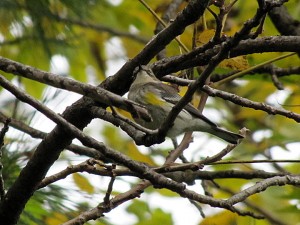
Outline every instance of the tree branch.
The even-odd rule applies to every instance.
[[[46,133],[31,127],[24,123],[24,122],[16,120],[17,119],[10,118],[11,122],[10,121],[10,126],[29,135],[34,138],[42,139],[46,137],[48,134]],[[65,148],[69,150],[76,154],[88,156],[96,159],[100,159],[106,162],[108,161],[101,153],[93,149],[73,144],[71,144]],[[0,114],[0,122],[5,122],[8,118],[9,117],[5,116],[1,111]]]
[[[132,113],[136,117],[140,117],[147,121],[151,121],[151,118],[144,107],[134,102],[127,99],[121,97],[100,87],[96,87],[92,85],[82,83],[69,78],[57,75],[47,72],[39,70],[30,66],[24,65],[20,63],[4,58],[0,56],[0,69],[5,72],[10,73],[17,75],[46,84],[62,89],[74,92],[92,98],[96,101],[103,104],[110,106],[115,106],[122,109]]]
[[[274,25],[281,34],[284,35],[299,36],[300,34],[300,21],[298,21],[292,18],[285,6],[279,6],[281,7],[277,7],[271,10],[268,14],[272,21]]]
[[[294,175],[285,175],[287,176],[278,177],[278,176],[266,179],[258,182],[254,185],[234,195],[227,200],[228,204],[233,205],[243,201],[249,197],[250,196],[261,192],[272,186],[280,186],[288,184],[297,186],[300,185],[300,176]]]
[[[205,92],[209,95],[213,97],[219,97],[225,100],[228,100],[232,102],[241,106],[251,108],[257,110],[261,110],[269,114],[274,115],[278,114],[294,120],[297,122],[300,122],[300,114],[294,113],[294,112],[283,109],[276,108],[266,103],[256,102],[250,100],[246,98],[240,97],[240,96],[213,88],[207,85],[205,85],[201,90]],[[163,78],[163,80],[185,86],[189,85],[192,81],[168,75]]]
[[[274,115],[278,114],[294,120],[297,122],[300,122],[300,115],[290,111],[283,109],[279,109],[271,106],[265,103],[255,102],[245,98],[238,96],[234,94],[228,93],[220,90],[214,89],[206,85],[201,89],[209,95],[215,97],[219,97],[225,100],[228,100],[238,105],[250,108],[257,110],[261,110],[268,113],[269,114]]]
[[[264,37],[258,38],[254,40],[249,39],[240,41],[240,43],[236,46],[230,50],[230,55],[228,55],[228,58],[244,55],[252,54],[256,53],[277,52],[300,52],[300,44],[294,44],[296,43],[300,43],[300,36],[270,36],[268,37]],[[182,70],[197,66],[203,66],[208,64],[212,57],[218,53],[221,48],[221,44],[218,44],[203,52],[198,53],[201,47],[198,48],[186,54],[175,56],[168,58],[155,62],[152,68],[153,72],[159,77],[176,72]]]

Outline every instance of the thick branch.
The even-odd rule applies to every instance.
[[[270,11],[269,14],[268,14],[272,21],[274,25],[281,34],[284,35],[299,36],[300,34],[300,21],[298,21],[292,18],[285,6],[280,6],[282,7],[277,7]]]
[[[230,50],[230,55],[227,56],[230,58],[237,56],[257,53],[276,52],[300,52],[300,36],[271,36],[267,37],[258,38],[254,40],[251,39],[243,40],[235,47]],[[158,61],[154,64],[152,68],[155,74],[161,77],[161,76],[169,74],[192,67],[199,66],[203,66],[208,64],[212,57],[220,51],[221,45],[217,45],[212,48],[204,52],[200,52],[198,55],[198,48],[186,54],[175,56]]]

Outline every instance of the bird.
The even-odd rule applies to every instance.
[[[159,128],[163,123],[174,106],[181,98],[176,89],[173,87],[160,81],[149,67],[145,65],[142,65],[137,68],[136,77],[129,89],[128,98],[129,99],[145,107],[153,120],[150,121],[146,121],[140,118],[133,118],[136,122],[146,128],[154,130]],[[190,131],[206,132],[226,141],[232,144],[238,144],[240,139],[244,138],[242,135],[228,131],[220,127],[202,114],[192,104],[188,103],[181,111],[176,118],[172,126],[168,130],[166,136],[172,138],[174,138],[183,133]]]

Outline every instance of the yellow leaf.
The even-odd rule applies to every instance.
[[[129,142],[128,142],[126,147],[127,149],[127,155],[133,159],[138,161],[146,163],[150,165],[154,166],[155,164],[150,155],[146,154],[146,155],[141,153],[138,149],[136,145],[131,141]]]
[[[49,217],[45,218],[45,224],[50,225],[57,225],[62,224],[62,223],[67,221],[68,219],[68,217],[66,215],[59,213],[56,212],[54,213]]]
[[[237,70],[243,70],[249,68],[249,64],[247,59],[246,56],[239,56],[230,59],[226,59],[222,61],[219,65],[219,67],[223,68],[227,68]]]
[[[209,217],[207,217],[199,224],[201,225],[224,224],[237,224],[234,222],[236,222],[238,215],[228,211],[224,211],[222,212]]]
[[[186,92],[188,88],[187,86],[183,86],[182,88],[181,86],[178,94],[181,96],[185,96],[184,95]]]
[[[94,188],[90,183],[88,179],[82,175],[78,173],[75,173],[72,175],[75,183],[81,190],[86,192],[90,194],[94,193]]]
[[[216,214],[205,218],[198,224],[203,225],[217,225],[221,224],[224,225],[243,224],[257,224],[255,219],[248,217],[243,217],[239,216],[236,214],[229,211],[223,211],[221,212]]]
[[[250,122],[252,120],[261,121],[265,120],[268,115],[264,112],[262,111],[256,110],[245,108],[241,108],[241,110],[237,113],[235,114],[235,118],[241,120],[248,120]]]
[[[178,194],[174,192],[169,190],[170,189],[161,188],[163,189],[156,189],[155,191],[159,193],[164,196],[169,197],[178,197]]]
[[[211,39],[214,37],[215,31],[214,29],[207,29],[205,30],[198,35],[197,42],[197,46],[200,46],[206,43]]]

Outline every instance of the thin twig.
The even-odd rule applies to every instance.
[[[129,119],[125,117],[124,117],[117,112],[114,108],[114,107],[111,106],[110,108],[112,111],[112,115],[116,118],[125,122],[125,123],[130,125],[134,127],[139,130],[148,134],[153,134],[157,133],[157,130],[154,130],[148,129],[140,125]],[[94,115],[96,115],[95,113]]]
[[[231,205],[233,205],[237,203],[242,202],[250,196],[261,192],[270,187],[275,186],[280,186],[284,185],[289,184],[297,186],[300,185],[300,176],[296,175],[287,175],[285,176],[268,178],[264,180],[258,182],[253,185],[254,186],[249,187],[238,193],[229,198],[226,202],[227,202]]]
[[[214,97],[219,97],[225,100],[228,100],[238,105],[250,108],[257,110],[261,110],[266,112],[269,114],[274,115],[278,114],[294,120],[297,122],[300,122],[300,114],[294,113],[294,112],[283,109],[276,108],[265,103],[255,102],[245,98],[238,96],[234,94],[215,89],[212,88],[206,85],[201,89],[205,92]]]
[[[114,169],[117,167],[115,166],[117,165],[113,164],[112,168],[110,172],[111,172],[111,178],[106,192],[105,196],[103,200],[104,204],[109,204],[111,194],[113,189],[113,185],[116,178],[116,175],[114,173]]]
[[[233,164],[245,164],[262,163],[300,163],[300,160],[292,160],[286,159],[279,160],[267,159],[265,160],[233,160],[223,161],[208,163],[206,164],[215,165]]]

